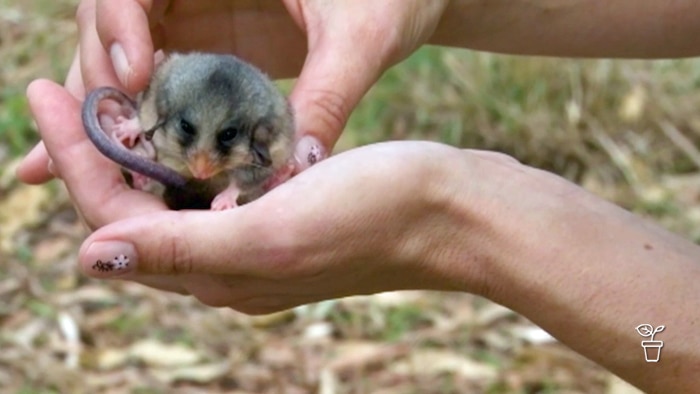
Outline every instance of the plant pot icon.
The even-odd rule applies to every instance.
[[[661,352],[663,345],[663,341],[653,340],[649,340],[645,341],[642,341],[641,344],[644,350],[645,358],[645,362],[658,362],[660,358]]]
[[[655,328],[649,324],[641,324],[635,328],[641,336],[650,338],[651,339],[642,341],[641,344],[644,350],[646,362],[659,362],[662,346],[663,348],[663,341],[654,340],[654,336],[665,329],[664,324]]]

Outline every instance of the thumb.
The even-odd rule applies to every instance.
[[[382,62],[378,57],[371,54],[365,56],[345,40],[334,40],[319,38],[311,47],[300,75],[289,98],[295,115],[297,144],[295,150],[296,172],[302,171],[319,161],[326,158],[339,138],[352,111],[367,91],[378,79],[384,70]]]
[[[102,278],[135,279],[144,275],[158,275],[163,276],[195,273],[217,275],[254,275],[260,273],[261,267],[256,263],[270,258],[269,237],[280,231],[269,231],[268,221],[260,220],[259,214],[255,215],[249,207],[252,203],[232,210],[220,212],[208,211],[165,211],[136,217],[113,223],[96,231],[84,241],[79,253],[80,268],[87,276]]]

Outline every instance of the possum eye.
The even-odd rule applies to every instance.
[[[191,123],[184,119],[180,119],[180,128],[184,133],[188,135],[192,135],[196,134],[196,132],[195,128]]]
[[[237,137],[238,133],[238,129],[237,129],[233,127],[228,127],[219,132],[217,136],[218,142],[222,144],[231,144],[232,141]]]

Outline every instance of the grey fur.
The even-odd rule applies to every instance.
[[[178,194],[177,189],[192,188],[193,184],[206,184],[203,189],[219,189],[230,183],[235,183],[244,199],[251,200],[262,194],[262,185],[291,158],[294,127],[291,110],[285,98],[271,81],[259,70],[231,55],[193,53],[171,55],[158,66],[147,89],[138,97],[138,120],[147,137],[152,137],[158,156],[158,164],[133,154],[123,157],[123,149],[118,148],[120,156],[112,148],[107,148],[95,138],[96,129],[97,103],[103,96],[86,100],[83,110],[84,123],[87,133],[104,154],[124,167],[148,176],[166,185],[171,200]],[[187,169],[186,159],[194,152],[206,152],[210,160],[225,171],[207,180],[194,180]],[[238,130],[233,139],[220,142],[225,129]],[[182,130],[182,121],[188,123],[197,132],[188,134]],[[107,97],[128,105],[113,93]],[[180,174],[180,179],[172,175],[173,171]],[[221,182],[224,176],[228,178],[228,182]]]

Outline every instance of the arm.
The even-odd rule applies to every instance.
[[[570,347],[648,392],[694,392],[697,388],[697,376],[700,365],[700,336],[697,332],[697,312],[700,308],[700,249],[693,244],[545,172],[513,163],[500,166],[485,166],[480,175],[492,181],[482,183],[482,187],[477,194],[464,182],[452,193],[455,197],[450,203],[457,219],[468,226],[478,236],[464,237],[466,227],[455,237],[436,247],[434,266],[448,266],[461,272],[457,278],[481,278],[477,283],[480,294],[520,312]],[[638,335],[634,328],[643,323],[666,326],[666,330],[656,338],[664,341],[661,363],[645,363],[640,342],[645,339]],[[459,186],[459,175],[450,182]],[[470,288],[456,282],[463,291]]]
[[[88,275],[100,278],[138,279],[144,277],[167,277],[208,305],[230,307],[249,313],[268,313],[324,299],[402,289],[434,289],[476,293],[506,305],[534,321],[570,347],[647,391],[688,392],[694,387],[700,362],[700,338],[695,332],[695,315],[700,306],[700,267],[700,248],[615,206],[554,175],[522,165],[508,157],[496,153],[461,150],[434,143],[396,142],[363,147],[343,153],[311,168],[252,203],[227,212],[170,212],[138,217],[103,227],[86,240],[80,252],[81,267]],[[665,341],[661,363],[646,364],[635,327],[644,322],[668,327],[658,338]],[[126,269],[95,270],[95,263],[124,255],[131,263]]]
[[[700,3],[693,0],[659,1],[653,0],[610,0],[604,1],[578,0],[451,0],[430,43],[512,54],[581,57],[660,58],[696,56],[700,54]]]

